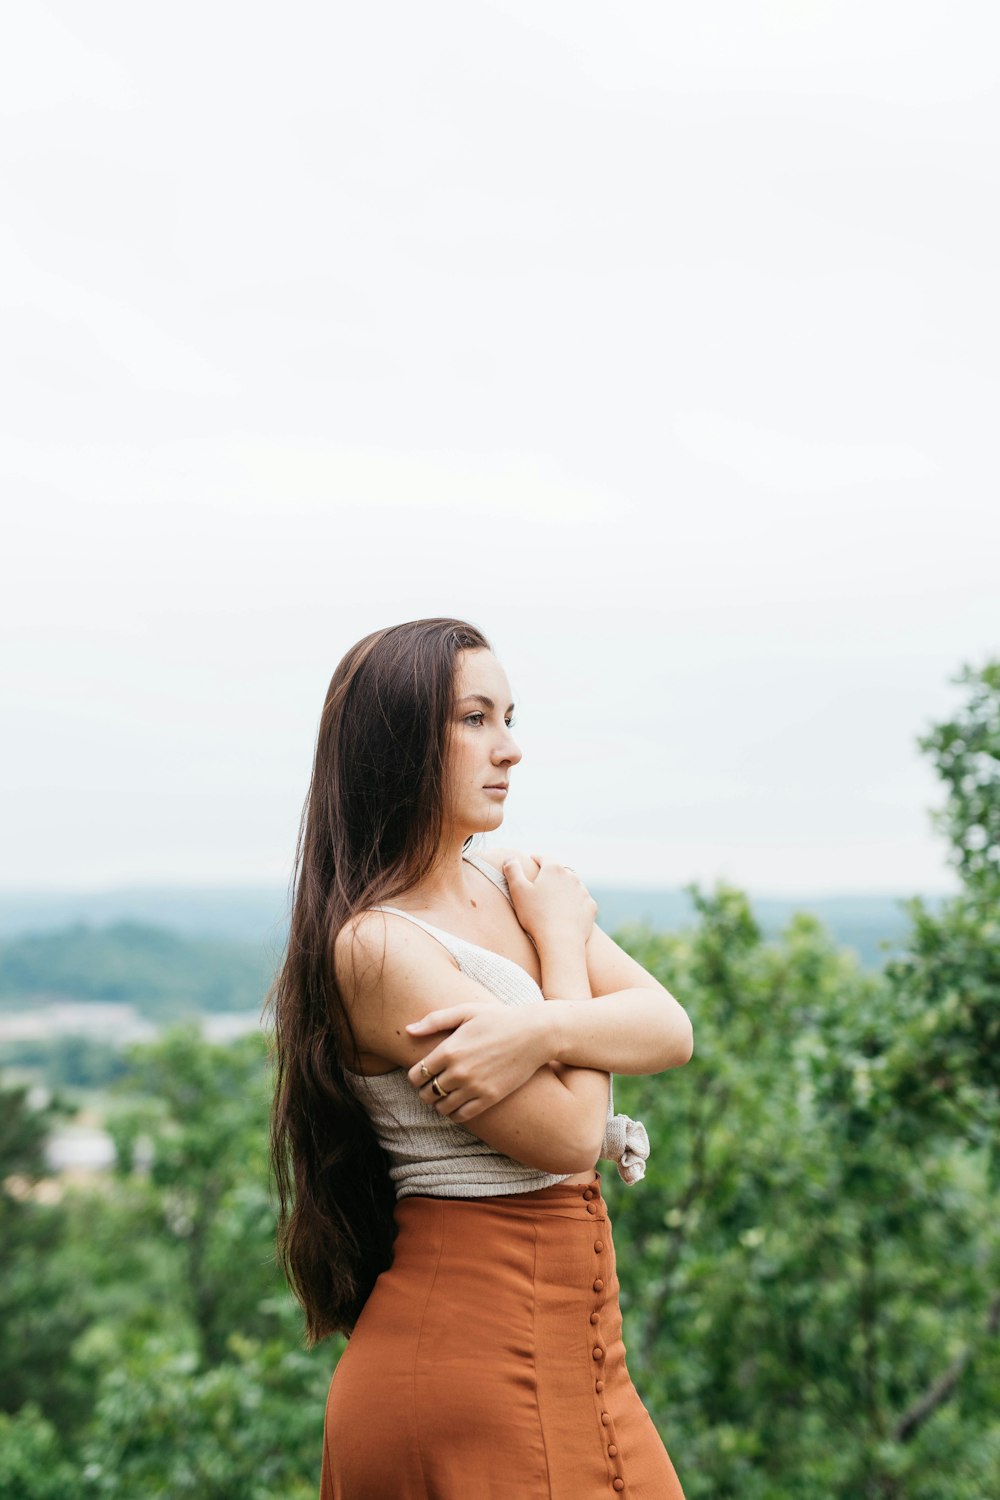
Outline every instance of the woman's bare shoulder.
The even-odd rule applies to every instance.
[[[423,964],[440,965],[442,961],[453,970],[459,967],[454,957],[443,948],[440,942],[414,922],[397,914],[370,909],[354,914],[341,928],[334,941],[334,965],[337,984],[345,998],[352,997],[392,977],[397,968],[409,969],[416,955]]]
[[[380,962],[386,956],[389,926],[384,913],[367,910],[353,914],[340,929],[334,940],[334,963],[337,981],[342,992],[355,989],[361,972],[372,963]]]

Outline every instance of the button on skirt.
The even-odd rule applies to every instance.
[[[392,1267],[379,1277],[333,1375],[326,1407],[320,1500],[535,1500],[595,1500],[622,1495],[633,1500],[684,1500],[676,1471],[627,1371],[611,1227],[598,1176],[588,1185],[560,1184],[531,1193],[475,1199],[405,1197],[396,1203],[398,1231]]]

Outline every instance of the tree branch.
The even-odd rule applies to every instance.
[[[975,1343],[971,1343],[959,1353],[949,1366],[907,1410],[897,1422],[892,1434],[895,1441],[904,1442],[910,1440],[922,1424],[942,1405],[952,1396],[965,1369],[975,1351]],[[985,1322],[983,1337],[994,1337],[1000,1330],[1000,1293],[990,1305]]]

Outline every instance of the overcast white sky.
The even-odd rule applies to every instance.
[[[0,481],[5,502],[2,887],[14,889],[158,882],[286,882],[326,684],[346,647],[374,627],[434,613],[473,619],[493,641],[513,685],[524,757],[514,774],[502,841],[565,858],[595,885],[733,880],[755,894],[945,891],[956,884],[927,812],[941,794],[915,737],[959,700],[951,676],[1000,652],[998,33],[994,6],[908,3],[492,4],[35,3],[6,14],[0,45]]]

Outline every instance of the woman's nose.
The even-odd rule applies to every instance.
[[[501,759],[512,764],[516,764],[522,757],[522,753],[520,749],[509,730],[508,730],[505,736],[505,741],[504,746],[500,752]]]

